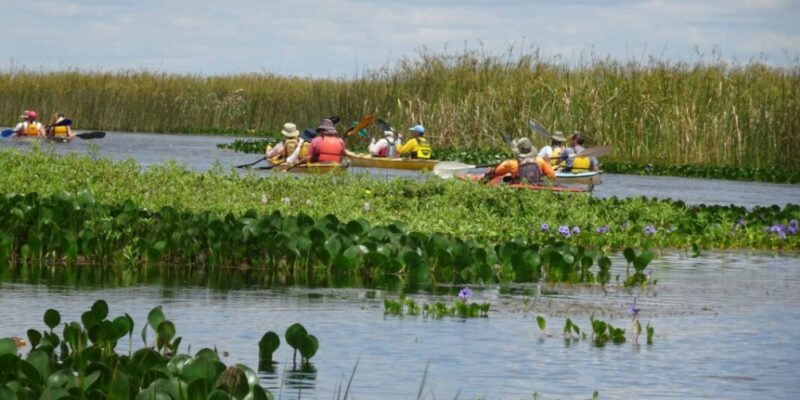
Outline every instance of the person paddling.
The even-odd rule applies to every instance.
[[[391,130],[384,130],[384,136],[386,137],[380,139],[376,142],[374,138],[372,139],[368,149],[371,155],[375,157],[385,157],[394,158],[398,157],[398,149],[400,146],[400,140],[395,138],[395,133]]]
[[[538,156],[542,159],[548,162],[553,163],[559,158],[564,149],[564,144],[566,141],[566,139],[561,131],[555,131],[551,137],[551,141],[550,145],[545,146],[539,151]]]
[[[418,124],[411,127],[409,130],[412,134],[414,136],[410,139],[398,149],[398,155],[401,156],[408,155],[413,159],[419,158],[420,159],[430,159],[431,155],[431,148],[426,138],[422,137],[425,133],[424,125]],[[399,139],[403,139],[401,135]]]
[[[74,138],[75,134],[71,128],[71,121],[66,119],[64,113],[54,113],[51,118],[50,123],[45,130],[48,137],[66,141]]]
[[[288,158],[287,156],[286,163],[291,164],[297,163],[300,159],[304,158],[308,154],[308,150],[311,142],[317,135],[316,131],[311,128],[305,128],[301,135],[299,144],[292,154]]]
[[[319,163],[341,163],[342,157],[346,155],[346,148],[344,140],[340,137],[338,137],[338,133],[331,119],[326,118],[322,120],[317,129],[318,135],[312,140],[308,150],[308,154],[296,163],[301,164],[312,162]]]
[[[558,158],[565,161],[565,166],[564,170],[567,172],[571,172],[574,170],[582,170],[599,171],[599,163],[596,157],[576,157],[576,155],[585,149],[583,145],[585,140],[582,134],[576,131],[570,137],[570,147],[568,147],[560,154]]]
[[[38,116],[36,112],[32,110],[27,110],[19,117],[23,120],[13,129],[16,137],[46,137],[46,133],[42,124],[36,120]]]
[[[496,167],[488,170],[481,180],[485,182],[490,182],[495,184],[504,183],[528,183],[533,184],[543,182],[542,176],[555,180],[555,172],[548,162],[541,159],[537,160],[537,152],[531,141],[525,137],[516,141],[516,158],[507,160],[503,162]]]
[[[285,137],[283,141],[279,143],[273,148],[267,147],[267,150],[265,154],[266,158],[273,164],[279,164],[284,162],[295,151],[299,144],[299,132],[294,123],[288,122],[284,124],[281,134]]]

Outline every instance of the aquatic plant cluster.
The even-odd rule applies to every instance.
[[[132,341],[135,326],[132,318],[127,314],[111,319],[107,302],[99,300],[83,313],[80,322],[62,323],[60,312],[49,308],[44,314],[43,319],[48,331],[27,330],[27,337],[31,348],[24,357],[17,353],[17,345],[22,345],[23,339],[0,338],[0,399],[30,399],[37,398],[60,399],[126,399],[141,398],[164,399],[209,399],[266,400],[274,397],[260,385],[258,375],[252,369],[240,364],[225,366],[215,350],[204,348],[192,355],[179,352],[181,337],[176,337],[176,326],[164,317],[160,307],[154,308],[148,315],[148,320],[142,331],[143,347],[134,351]],[[117,342],[126,337],[130,345],[127,355],[116,353]],[[147,345],[146,334],[150,329],[156,334],[156,340],[151,346]],[[63,325],[63,334],[59,335],[55,329]]]
[[[646,62],[619,61],[595,57],[576,66],[542,58],[537,49],[509,50],[506,55],[490,55],[481,49],[439,53],[423,51],[414,58],[402,58],[380,70],[366,71],[352,79],[302,79],[276,76],[267,73],[209,77],[141,71],[100,72],[78,71],[43,72],[14,69],[0,73],[0,89],[6,100],[0,102],[0,114],[9,122],[20,112],[19,104],[27,104],[41,110],[59,110],[69,103],[68,113],[81,129],[158,132],[231,132],[242,133],[276,131],[287,119],[301,126],[315,126],[321,116],[336,114],[352,120],[368,114],[380,115],[399,127],[419,122],[427,127],[435,148],[501,148],[499,133],[508,132],[514,136],[531,135],[523,121],[531,116],[552,130],[581,131],[591,137],[590,144],[614,146],[617,159],[645,163],[771,166],[798,169],[800,161],[786,150],[800,132],[799,67],[776,68],[757,62],[730,64],[715,60],[685,64],[652,59]]]
[[[14,199],[25,198],[32,207],[62,201],[72,205],[88,200],[98,210],[118,210],[125,204],[131,214],[136,208],[150,214],[164,208],[164,214],[211,220],[246,220],[253,215],[261,217],[277,211],[283,216],[307,215],[312,221],[318,221],[333,213],[339,221],[362,221],[371,227],[401,225],[404,231],[421,233],[427,236],[437,233],[465,240],[473,240],[487,247],[514,239],[530,243],[549,243],[562,242],[608,252],[630,247],[703,249],[726,248],[797,249],[800,236],[788,234],[784,237],[764,230],[777,224],[784,224],[788,233],[790,221],[800,219],[800,205],[745,208],[733,206],[688,206],[679,201],[640,198],[606,199],[527,191],[500,190],[466,182],[433,179],[417,181],[399,179],[383,180],[366,175],[352,174],[335,178],[311,176],[297,179],[287,174],[272,174],[268,180],[254,174],[243,176],[217,168],[203,173],[194,173],[172,164],[153,166],[144,171],[135,161],[116,162],[71,154],[59,156],[34,149],[26,152],[8,150],[0,152],[0,185],[6,193],[1,211],[10,220],[30,220],[34,226],[40,226],[39,218],[57,226],[63,220],[89,218],[95,210],[80,209],[78,213],[57,207],[53,211],[26,210]],[[111,239],[135,227],[126,225],[131,221],[143,221],[120,218]],[[177,237],[197,235],[198,228],[188,229]],[[109,226],[112,220],[94,224],[93,229]],[[15,225],[10,222],[0,226],[8,231]],[[204,193],[204,200],[199,202],[196,193]],[[38,195],[23,196],[15,194],[30,192]]]
[[[404,315],[415,316],[420,315],[438,318],[446,316],[456,316],[463,318],[486,317],[491,306],[488,302],[480,303],[470,302],[469,299],[472,298],[473,292],[469,287],[464,287],[458,293],[457,297],[450,306],[442,302],[435,302],[431,304],[424,304],[420,307],[414,300],[403,296],[396,300],[384,298],[384,313],[391,315]]]

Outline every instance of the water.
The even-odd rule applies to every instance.
[[[794,204],[800,202],[800,185],[793,185],[670,177],[653,177],[607,174],[603,177],[604,183],[596,186],[594,195],[603,198],[615,196],[620,198],[642,196],[682,200],[688,204],[733,204],[746,207]],[[105,139],[97,140],[74,139],[71,143],[50,145],[59,153],[76,152],[85,154],[90,152],[90,145],[96,146],[98,155],[116,160],[135,159],[143,166],[163,163],[168,160],[175,160],[189,169],[204,170],[211,168],[218,161],[224,169],[256,161],[259,155],[238,153],[229,150],[217,149],[216,144],[230,143],[237,139],[248,139],[227,136],[142,134],[136,133],[109,132]],[[353,172],[367,172],[378,177],[390,178],[398,176],[416,178],[422,176],[419,172],[394,170],[353,168]],[[0,146],[29,148],[31,143],[2,139]]]
[[[145,283],[123,288],[96,278],[90,287],[46,278],[33,283],[20,275],[5,274],[0,285],[0,336],[23,335],[27,328],[45,329],[41,317],[47,308],[57,307],[66,321],[74,321],[98,298],[109,301],[112,317],[127,312],[136,320],[138,333],[150,308],[161,304],[168,319],[175,321],[183,350],[215,346],[228,353],[223,362],[257,366],[257,342],[268,329],[278,333],[283,343],[274,355],[278,364],[273,374],[262,373],[262,383],[282,399],[311,398],[335,398],[339,387],[343,391],[355,366],[350,393],[353,398],[415,399],[423,381],[423,398],[530,399],[534,391],[545,398],[589,398],[595,389],[604,398],[714,399],[799,398],[800,347],[795,344],[800,318],[800,262],[799,258],[740,253],[723,253],[692,258],[678,254],[664,254],[650,264],[658,283],[645,291],[616,287],[516,285],[510,289],[473,287],[476,301],[493,303],[488,318],[465,319],[383,316],[383,297],[398,297],[382,289],[344,289],[262,288],[253,285],[231,290],[171,281],[170,285]],[[584,330],[590,329],[589,315],[630,331],[630,318],[626,310],[636,295],[642,324],[655,326],[654,345],[646,345],[644,335],[636,346],[630,342],[596,348],[587,340],[567,344],[560,333],[567,316]],[[320,340],[320,349],[312,361],[315,373],[292,372],[290,349],[283,339],[285,328],[298,321]],[[409,295],[418,302],[452,301],[453,295],[418,293]],[[535,320],[536,314],[547,318],[547,333],[540,332]],[[624,265],[624,261],[615,258],[614,265]]]

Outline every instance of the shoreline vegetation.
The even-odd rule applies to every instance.
[[[756,62],[729,64],[722,62],[673,63],[652,59],[646,62],[624,62],[603,58],[572,66],[541,58],[536,49],[516,55],[492,56],[473,50],[451,53],[420,52],[415,59],[400,59],[393,65],[366,72],[352,79],[319,79],[275,76],[267,73],[220,76],[179,75],[145,71],[96,72],[75,70],[40,72],[18,69],[0,72],[0,116],[11,125],[22,110],[29,107],[44,113],[63,111],[76,122],[76,128],[144,132],[273,135],[287,119],[301,126],[315,126],[321,116],[341,115],[346,122],[372,113],[388,120],[397,130],[413,123],[424,123],[435,147],[455,149],[502,149],[502,132],[518,136],[531,136],[524,122],[532,116],[553,131],[581,131],[590,138],[588,145],[613,145],[612,161],[646,164],[683,164],[761,168],[773,167],[800,170],[800,157],[790,151],[800,138],[800,66],[779,69]]]

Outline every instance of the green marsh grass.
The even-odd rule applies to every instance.
[[[265,73],[224,76],[175,75],[148,71],[98,72],[74,70],[44,73],[17,68],[0,73],[0,116],[10,126],[23,109],[32,108],[47,116],[59,110],[72,117],[78,128],[124,131],[246,133],[276,132],[286,120],[302,126],[314,126],[322,116],[340,114],[345,122],[371,113],[386,119],[399,131],[415,123],[424,123],[435,148],[501,148],[501,132],[530,136],[524,121],[532,116],[551,130],[582,131],[590,137],[589,145],[610,145],[616,148],[611,160],[647,163],[725,165],[800,169],[800,157],[793,150],[800,137],[800,66],[776,68],[754,61],[743,64],[728,64],[721,61],[677,63],[653,59],[645,62],[625,62],[598,57],[574,66],[542,58],[536,49],[519,52],[512,49],[499,57],[468,49],[458,53],[433,53],[423,49],[416,57],[400,59],[395,64],[366,72],[355,78],[323,79],[284,77]],[[536,145],[545,145],[539,137]]]

